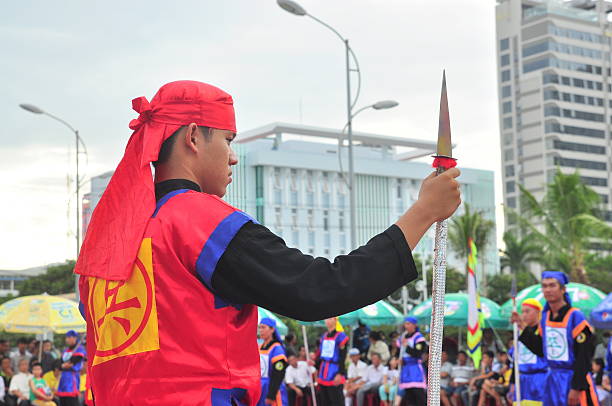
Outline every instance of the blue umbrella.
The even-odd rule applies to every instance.
[[[605,329],[612,329],[612,292],[606,298],[593,309],[590,315],[591,322],[595,327]]]

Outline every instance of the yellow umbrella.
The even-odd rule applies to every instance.
[[[48,332],[65,333],[70,330],[74,330],[78,332],[82,332],[86,331],[86,323],[80,313],[76,302],[66,299],[45,294],[41,295],[27,296],[17,298],[6,302],[0,306],[0,324],[6,332],[20,333],[43,334]]]

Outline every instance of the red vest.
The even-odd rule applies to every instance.
[[[251,218],[214,196],[183,189],[169,193],[161,199],[147,227],[133,271],[127,281],[112,281],[91,277],[81,277],[80,292],[86,315],[89,370],[88,374],[96,404],[101,406],[146,405],[230,405],[232,399],[243,405],[254,405],[259,398],[260,386],[259,354],[256,340],[257,308],[253,305],[232,305],[215,295],[211,287],[211,281],[217,262],[236,233]]]

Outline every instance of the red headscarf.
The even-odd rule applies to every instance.
[[[162,143],[182,126],[192,124],[236,132],[233,100],[229,94],[211,85],[194,81],[175,81],[161,87],[150,103],[143,96],[132,100],[133,109],[139,113],[139,117],[131,121],[129,125],[134,131],[129,141],[124,154],[92,216],[75,269],[78,274],[103,278],[109,280],[125,280],[129,278],[147,225],[156,205],[152,173],[150,163],[157,160]]]

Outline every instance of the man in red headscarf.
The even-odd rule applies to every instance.
[[[300,320],[318,320],[345,313],[375,302],[418,276],[410,251],[434,222],[451,215],[460,203],[456,169],[425,179],[417,202],[396,223],[358,249],[331,262],[323,258],[315,258],[285,246],[283,241],[250,217],[221,200],[231,179],[232,167],[238,162],[230,146],[236,132],[232,97],[220,89],[202,82],[182,81],[164,84],[150,103],[143,97],[133,100],[133,107],[141,115],[129,125],[134,131],[124,155],[92,217],[75,272],[81,275],[80,292],[88,327],[89,380],[96,405],[254,405],[260,397],[260,371],[256,337],[257,305]],[[151,162],[155,167],[155,177],[151,176]]]

